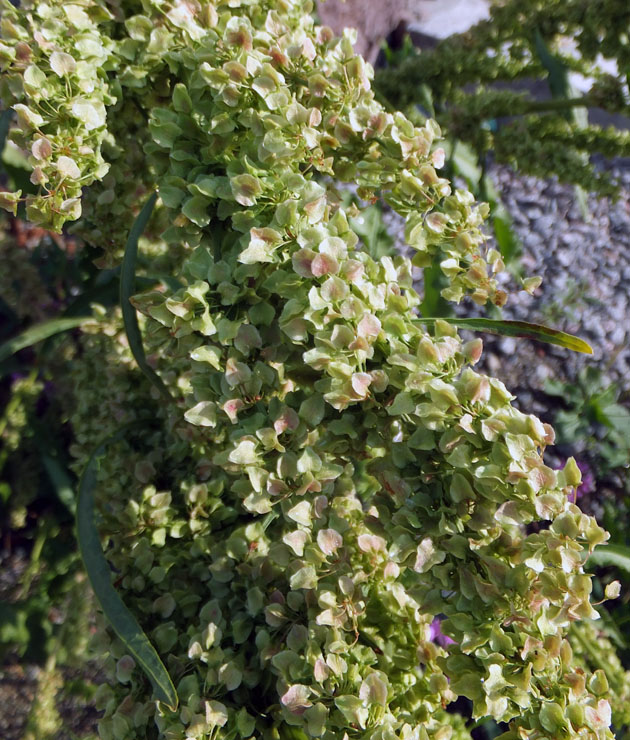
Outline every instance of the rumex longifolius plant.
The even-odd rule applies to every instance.
[[[471,700],[473,715],[510,723],[504,738],[610,738],[610,706],[604,684],[574,661],[567,631],[576,620],[595,618],[584,560],[608,535],[568,497],[581,480],[573,460],[558,472],[546,467],[541,454],[554,437],[550,427],[514,408],[505,385],[472,370],[481,352],[480,339],[464,343],[448,321],[419,324],[410,268],[438,263],[447,279],[446,299],[504,302],[483,255],[485,207],[437,173],[444,162],[436,123],[415,127],[404,115],[385,111],[370,92],[371,68],[353,52],[351,32],[339,38],[313,22],[308,1],[143,2],[3,6],[2,66],[18,120],[11,137],[48,179],[27,199],[28,216],[53,229],[79,216],[79,190],[87,184],[84,229],[95,237],[107,234],[107,202],[125,206],[127,220],[157,187],[161,245],[145,249],[148,266],[167,250],[177,282],[131,299],[141,313],[147,359],[174,399],[166,402],[134,365],[117,312],[89,324],[75,367],[74,451],[79,469],[103,437],[129,422],[146,422],[109,447],[97,474],[103,533],[125,604],[135,613],[171,675],[181,704],[177,712],[151,699],[150,686],[121,642],[104,635],[111,681],[98,692],[101,738],[363,738],[367,740],[468,737],[461,718],[444,710],[460,695]],[[405,236],[416,256],[373,258],[361,248],[334,182],[353,182],[363,202],[382,198],[406,220]],[[139,177],[130,184],[126,144],[137,126]],[[99,116],[73,117],[76,95],[101,95],[86,100]],[[99,81],[88,94],[75,68],[83,63]],[[115,261],[123,245],[100,244]],[[436,616],[446,640],[433,642]],[[67,54],[59,75],[52,54]],[[90,55],[103,48],[100,64]]]

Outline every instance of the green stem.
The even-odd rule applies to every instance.
[[[39,570],[40,559],[43,548],[49,532],[49,528],[45,525],[40,525],[38,529],[31,553],[29,564],[24,574],[21,584],[20,595],[20,599],[27,599],[32,582]]]
[[[549,100],[527,102],[523,107],[521,114],[538,113],[562,111],[568,109],[576,107],[589,107],[594,104],[592,99],[587,95],[576,98],[560,98]]]

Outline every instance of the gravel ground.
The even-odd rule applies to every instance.
[[[573,188],[554,181],[543,181],[528,177],[515,177],[507,167],[495,170],[495,179],[523,246],[522,264],[527,274],[543,276],[543,282],[533,298],[521,290],[512,294],[504,312],[506,318],[543,322],[586,339],[593,348],[593,356],[582,355],[551,346],[545,347],[545,359],[533,369],[536,382],[544,381],[549,375],[568,380],[574,380],[580,368],[587,364],[597,364],[611,380],[626,384],[630,375],[630,182],[630,167],[616,170],[622,184],[618,200],[589,198],[587,219],[577,205]],[[504,338],[495,343],[494,350],[503,360],[494,370],[521,368],[529,347],[519,340]]]

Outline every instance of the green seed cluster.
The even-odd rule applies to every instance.
[[[40,196],[26,196],[27,217],[31,222],[59,231],[65,222],[81,216],[81,188],[105,177],[109,167],[101,156],[101,147],[106,134],[106,107],[115,102],[106,73],[112,66],[113,41],[101,32],[100,25],[113,18],[104,3],[22,3],[19,9],[7,0],[2,0],[0,55],[0,93],[4,105],[12,107],[18,120],[11,133],[12,140],[29,153],[33,171],[30,181],[40,189]],[[0,194],[0,204],[15,213],[22,191]]]
[[[108,682],[98,692],[102,740],[214,738],[416,740],[469,738],[462,718],[444,710],[460,695],[472,700],[473,715],[511,723],[504,739],[610,738],[610,706],[601,682],[574,663],[567,631],[576,620],[595,617],[583,560],[608,534],[569,500],[581,477],[573,459],[559,472],[544,465],[542,452],[554,440],[551,427],[515,409],[505,385],[472,370],[482,351],[480,340],[463,343],[449,323],[439,321],[430,334],[414,316],[419,299],[412,286],[410,261],[401,257],[375,259],[361,248],[333,182],[352,182],[364,202],[381,196],[406,219],[406,238],[420,267],[438,261],[447,279],[446,299],[504,302],[482,255],[484,206],[437,174],[443,162],[437,124],[413,125],[403,114],[386,112],[372,97],[369,66],[353,52],[351,34],[338,38],[312,21],[310,3],[294,0],[118,3],[108,26],[119,94],[144,116],[141,192],[151,180],[160,191],[165,244],[184,261],[167,289],[138,295],[133,301],[143,315],[147,356],[174,396],[165,404],[134,367],[117,314],[101,316],[89,325],[71,375],[77,401],[72,416],[78,470],[102,436],[133,420],[145,423],[101,460],[99,501],[116,583],[159,651],[176,685],[181,707],[175,712],[152,701],[148,684],[120,642],[100,636],[109,651]],[[127,192],[123,177],[92,187],[89,202],[105,193]],[[443,649],[431,639],[434,618],[453,642]],[[56,18],[68,6],[40,4],[36,13]],[[144,252],[149,264],[161,255],[158,247]],[[137,148],[119,171],[141,156]],[[131,210],[140,195],[127,191]]]
[[[556,50],[561,56],[562,62],[574,70],[590,76],[594,73],[599,82],[608,78],[597,69],[598,56],[618,60],[621,73],[630,64],[630,12],[624,3],[614,0],[591,3],[586,0],[528,0],[518,3],[513,0],[492,4],[490,18],[461,34],[455,34],[441,42],[436,48],[422,52],[422,64],[417,58],[406,60],[393,76],[384,73],[381,81],[394,101],[402,105],[412,103],[418,95],[412,91],[415,85],[427,83],[445,100],[469,83],[546,76],[546,71],[534,49],[534,38],[537,31],[546,39],[575,38],[577,54]],[[625,86],[625,100],[628,105],[627,83],[620,74],[618,85]]]
[[[627,157],[628,145],[626,133],[617,129],[585,125],[584,108],[600,108],[610,113],[629,114],[630,93],[626,71],[630,63],[630,13],[626,3],[610,0],[594,3],[583,0],[508,0],[491,4],[491,17],[463,33],[448,37],[435,48],[407,58],[397,66],[382,71],[377,78],[378,89],[393,105],[404,108],[417,103],[433,105],[437,120],[450,134],[472,145],[480,157],[491,151],[496,161],[516,166],[520,171],[543,177],[555,175],[564,182],[571,182],[604,195],[614,195],[617,191],[616,184],[589,164],[587,157],[595,152],[611,157]],[[592,80],[590,89],[583,97],[583,109],[564,104],[563,97],[578,97],[579,93],[559,89],[561,68],[577,72]],[[547,102],[492,85],[548,78],[555,100]],[[549,54],[555,57],[555,70],[551,74],[543,63],[536,37],[549,47]],[[618,70],[616,76],[603,71],[600,65],[601,57],[616,61]],[[499,119],[499,127],[487,125]]]

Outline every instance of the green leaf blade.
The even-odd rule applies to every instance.
[[[630,547],[622,545],[610,544],[599,546],[588,556],[587,566],[604,567],[613,566],[630,574]]]
[[[443,319],[436,317],[423,318],[415,320],[420,323],[431,325],[439,320],[445,320],[455,326],[472,330],[507,336],[531,339],[563,347],[578,352],[586,354],[592,354],[592,349],[588,343],[578,337],[543,325],[521,321],[479,318],[464,318],[450,317]]]
[[[146,359],[135,307],[129,302],[135,291],[135,273],[139,239],[145,229],[150,218],[157,199],[157,194],[153,193],[145,204],[135,220],[126,243],[120,276],[120,302],[125,330],[132,354],[139,368],[164,397],[171,401],[171,396],[163,381],[149,365]]]
[[[568,98],[570,93],[570,85],[567,66],[550,51],[539,30],[540,29],[536,29],[534,35],[534,45],[535,51],[542,65],[546,70],[548,74],[548,82],[551,93],[554,98]]]
[[[105,616],[116,634],[123,642],[129,652],[150,680],[157,698],[175,711],[178,705],[178,696],[169,674],[158,654],[134,616],[125,605],[112,583],[110,567],[102,551],[100,539],[94,520],[94,493],[97,481],[98,458],[102,457],[108,444],[120,440],[127,429],[123,429],[98,446],[90,458],[80,481],[76,516],[79,550],[92,587]]]
[[[420,309],[424,313],[430,314],[435,317],[443,317],[449,321],[453,312],[452,305],[442,297],[441,292],[447,285],[446,277],[442,271],[439,264],[436,262],[430,266],[423,269],[423,278],[424,296]]]
[[[72,483],[67,471],[63,467],[55,457],[43,451],[41,455],[42,463],[54,488],[58,498],[73,516],[76,514],[76,503]]]
[[[58,318],[42,322],[28,328],[18,335],[4,342],[0,347],[0,362],[2,362],[21,350],[31,346],[48,338],[54,335],[79,326],[90,317],[80,316],[82,317],[72,317]]]

